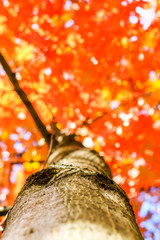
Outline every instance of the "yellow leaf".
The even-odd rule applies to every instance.
[[[70,108],[68,108],[69,117],[72,118],[74,115],[74,109]]]
[[[24,41],[22,41],[20,46],[15,47],[16,57],[19,62],[22,63],[25,61],[31,60],[33,57],[34,46],[32,44],[28,44]]]
[[[28,162],[24,162],[26,163],[23,163],[23,165],[26,171],[28,172],[32,171],[33,167],[32,169],[32,163]]]
[[[56,55],[60,55],[64,52],[60,49],[62,48],[57,48],[56,53],[58,54]]]
[[[65,14],[61,16],[61,19],[66,22],[70,20],[71,18],[71,17],[69,13],[65,13]]]
[[[154,48],[156,45],[156,36],[155,36],[159,30],[158,28],[154,28],[154,29],[151,30],[153,31],[146,32],[145,38],[143,44],[145,45],[143,46],[148,46],[148,48]]]
[[[103,113],[99,111],[100,112],[96,112],[96,117],[100,117],[104,114]]]
[[[69,33],[71,34],[68,34],[66,41],[68,45],[72,48],[75,48],[76,46],[75,37],[74,33]]]
[[[128,158],[125,158],[123,161],[123,163],[124,165],[129,164],[133,163],[132,162],[132,160]]]
[[[71,52],[72,51],[71,47],[67,46],[65,49],[66,52]]]
[[[2,141],[8,139],[9,135],[8,131],[4,130],[2,130],[1,136],[0,136]]]
[[[5,16],[1,15],[0,16],[0,34],[3,34],[7,28],[6,24],[3,24],[6,22],[7,18]]]
[[[38,162],[33,162],[32,165],[33,169],[38,169],[40,167],[40,163]]]
[[[122,171],[119,167],[117,170],[116,168],[116,173],[120,174]]]
[[[112,13],[117,14],[118,13],[118,9],[115,7],[111,9]]]
[[[117,164],[113,164],[112,168],[113,166],[113,169],[117,169],[118,167],[118,165]]]
[[[56,126],[58,129],[62,129],[62,124],[61,123],[57,123]]]
[[[137,79],[136,84],[139,89],[143,89],[144,88],[144,84],[142,83],[138,80]]]
[[[53,107],[51,111],[53,115],[56,115],[58,111],[57,107]]]
[[[160,79],[157,79],[157,81],[152,82],[150,88],[151,86],[152,90],[159,90],[160,88]]]
[[[37,154],[32,157],[33,161],[40,161],[41,159],[41,154]]]
[[[20,191],[24,183],[24,175],[23,171],[19,169],[17,173],[16,180],[16,185],[14,191],[15,195],[17,196],[17,195]]]
[[[101,93],[102,97],[102,98],[110,100],[111,98],[111,93],[107,87],[106,87],[104,88],[103,88]]]
[[[52,18],[52,21],[55,25],[59,19],[59,16],[55,14]]]
[[[123,37],[121,40],[121,43],[124,48],[127,48],[128,46],[129,41],[127,37]]]
[[[131,92],[124,90],[123,90],[117,94],[116,99],[117,100],[121,101],[124,100],[129,100],[133,97]]]
[[[95,143],[94,148],[98,153],[101,149],[101,146],[98,140],[97,139],[93,142]]]

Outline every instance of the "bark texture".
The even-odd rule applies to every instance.
[[[48,160],[49,166],[45,169],[30,176],[27,180],[22,190],[18,196],[11,211],[10,212],[7,219],[4,232],[1,240],[81,240],[139,240],[143,239],[135,220],[133,211],[125,192],[112,180],[112,176],[109,167],[99,155],[95,152],[74,144],[70,145],[62,146],[52,153]]]

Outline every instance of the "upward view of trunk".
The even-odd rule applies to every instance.
[[[139,240],[143,239],[135,220],[133,210],[125,193],[112,179],[112,175],[108,166],[100,156],[95,152],[71,142],[65,145],[60,146],[51,154],[48,160],[48,167],[39,172],[30,176],[27,180],[22,190],[15,201],[14,205],[7,218],[4,231],[2,236],[2,240],[79,240]]]

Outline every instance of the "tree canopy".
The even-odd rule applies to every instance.
[[[112,171],[115,181],[122,186],[131,200],[139,224],[146,240],[157,239],[160,235],[158,213],[160,208],[158,204],[159,197],[160,169],[160,93],[160,4],[158,0],[149,1],[135,0],[104,0],[100,1],[94,0],[44,0],[38,1],[34,0],[24,1],[4,0],[0,3],[0,51],[9,66],[20,86],[30,101],[48,132],[52,133],[52,121],[57,122],[56,126],[67,134],[74,133],[84,145],[94,149],[104,156]],[[48,148],[44,138],[35,124],[29,112],[15,90],[4,69],[0,66],[0,148],[1,155],[0,164],[0,181],[1,185],[0,200],[2,204],[11,205],[24,183],[27,176],[41,169],[47,155]]]

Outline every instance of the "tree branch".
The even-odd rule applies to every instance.
[[[12,207],[8,206],[0,206],[0,216],[5,216],[8,212],[9,211],[10,211]]]
[[[24,103],[31,115],[37,127],[41,133],[45,140],[48,145],[50,144],[50,134],[47,130],[45,126],[39,117],[32,104],[29,100],[26,94],[21,88],[16,78],[14,73],[12,71],[2,54],[0,52],[0,61],[5,71],[8,76],[8,77],[14,88],[14,89],[17,93],[21,99],[23,103]]]

